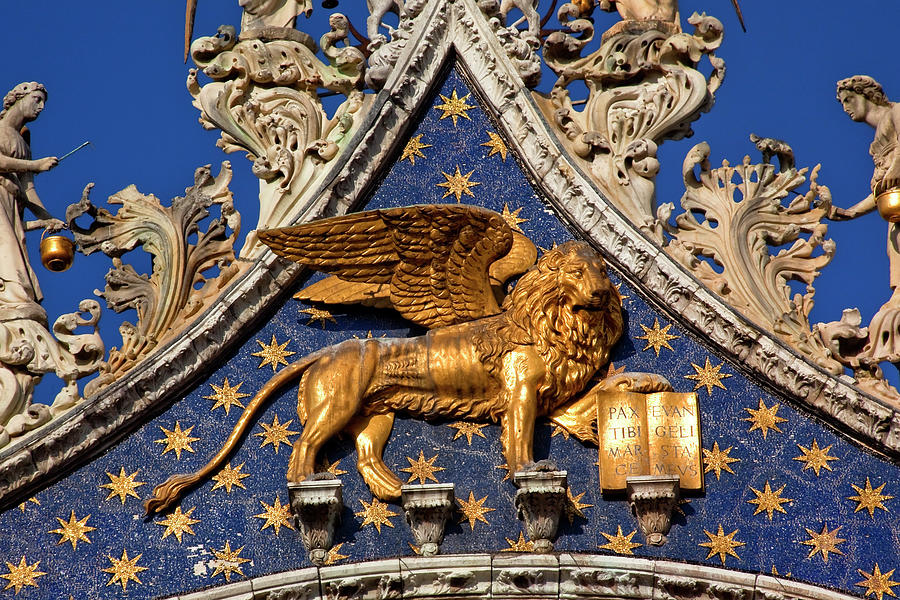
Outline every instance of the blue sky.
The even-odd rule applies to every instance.
[[[94,204],[105,205],[105,198],[130,184],[167,202],[191,184],[195,167],[230,159],[236,172],[232,188],[246,230],[254,225],[257,185],[242,154],[225,155],[214,145],[218,134],[201,129],[184,84],[188,67],[182,63],[184,6],[179,0],[137,3],[105,0],[88,3],[33,0],[3,3],[4,34],[0,42],[2,93],[24,79],[42,81],[50,91],[46,110],[32,128],[34,156],[62,155],[89,139],[94,145],[66,159],[57,169],[37,177],[38,191],[51,212],[62,217],[68,204],[78,201],[85,183],[95,181]],[[819,182],[831,188],[835,204],[848,207],[866,196],[873,167],[868,152],[873,130],[846,117],[835,99],[834,84],[840,77],[867,73],[882,82],[890,98],[900,101],[900,70],[896,69],[894,44],[900,8],[893,0],[861,0],[854,3],[806,0],[744,0],[742,6],[749,33],[741,32],[729,0],[682,1],[683,25],[692,11],[705,11],[722,19],[727,35],[719,53],[729,68],[714,109],[694,124],[695,137],[662,145],[660,152],[663,169],[658,180],[658,201],[677,203],[683,191],[680,173],[683,156],[696,142],[709,141],[715,166],[724,158],[736,164],[747,153],[758,159],[748,133],[784,139],[793,147],[799,167],[823,164]],[[844,307],[859,306],[865,323],[890,295],[885,245],[887,226],[875,213],[852,222],[830,224],[829,235],[837,244],[837,255],[816,283],[817,293],[812,322],[838,320]],[[103,275],[111,264],[106,256],[77,257],[72,270],[58,275],[37,267],[51,321],[103,286]],[[220,23],[239,24],[240,12],[236,0],[199,0],[195,35],[212,35]],[[360,30],[365,29],[361,0],[341,0],[340,7]],[[299,24],[317,39],[324,31],[325,12],[315,0],[316,11],[310,24],[301,18]],[[108,346],[119,345],[118,316],[105,310],[105,337]],[[597,21],[600,29],[613,25],[617,17],[598,12]],[[40,232],[29,234],[35,265]]]

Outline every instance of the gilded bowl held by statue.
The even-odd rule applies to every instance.
[[[880,215],[886,220],[892,223],[896,223],[900,222],[900,187],[894,187],[883,192],[879,193],[876,199],[877,207]]]
[[[42,235],[40,246],[41,263],[49,270],[55,272],[61,272],[70,268],[74,259],[75,249],[74,242],[70,239],[62,235],[54,235],[46,236]]]

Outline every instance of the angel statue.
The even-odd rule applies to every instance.
[[[601,367],[608,363],[611,349],[623,332],[622,302],[600,255],[588,243],[569,241],[545,253],[538,261],[535,245],[494,211],[467,205],[422,205],[350,214],[302,225],[259,232],[261,240],[279,255],[333,275],[306,287],[297,297],[311,302],[392,307],[406,318],[429,329],[424,336],[393,339],[351,339],[319,350],[280,371],[254,395],[222,449],[201,470],[189,475],[176,475],[156,488],[154,497],[145,503],[148,513],[167,509],[187,489],[216,472],[234,450],[259,409],[274,391],[293,381],[299,385],[297,412],[305,430],[294,444],[287,474],[288,482],[299,482],[315,474],[316,454],[328,440],[343,431],[356,440],[359,471],[374,495],[384,500],[399,500],[402,482],[381,460],[397,411],[426,419],[459,419],[501,423],[501,446],[511,473],[533,462],[534,420],[545,415],[583,441],[596,441],[594,399],[581,394]],[[601,380],[590,392],[623,391],[649,392],[672,390],[666,379],[653,374],[623,373]],[[505,293],[505,282],[521,274],[511,292]]]
[[[848,331],[843,320],[838,328],[827,328],[825,338],[843,339],[843,348],[835,347],[837,356],[851,367],[877,369],[877,363],[884,361],[900,364],[900,240],[900,146],[900,104],[889,101],[880,84],[871,77],[857,75],[837,82],[837,97],[845,111],[852,120],[865,123],[874,128],[874,138],[869,150],[875,164],[870,186],[872,192],[858,203],[846,209],[834,207],[828,217],[834,220],[854,219],[877,209],[888,222],[887,251],[890,262],[890,286],[893,292],[891,298],[878,311],[867,328],[859,329],[856,322]],[[860,348],[853,348],[851,337],[865,344]]]
[[[25,231],[42,228],[52,231],[64,228],[64,222],[52,217],[43,204],[34,186],[34,175],[51,169],[59,163],[56,157],[31,159],[30,133],[24,125],[36,119],[43,109],[48,96],[44,86],[36,82],[23,82],[5,95],[0,113],[0,257],[0,397],[0,448],[15,436],[47,422],[51,417],[51,407],[31,403],[34,386],[44,373],[57,372],[68,384],[53,405],[54,412],[69,407],[78,397],[75,379],[85,374],[68,348],[55,341],[48,330],[47,314],[39,304],[42,298],[37,278],[29,262],[25,239]],[[54,331],[63,336],[71,334],[76,326],[95,323],[99,316],[99,304],[91,300],[82,311],[92,312],[92,322],[82,321],[76,314],[65,315],[54,326]],[[98,337],[82,350],[95,359],[103,359],[103,346]],[[34,221],[24,221],[25,208],[39,218]]]

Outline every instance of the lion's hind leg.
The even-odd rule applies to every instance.
[[[354,419],[347,428],[354,435],[358,456],[358,470],[374,495],[385,501],[396,500],[400,499],[402,483],[386,465],[383,461],[382,455],[392,429],[394,418],[394,413],[359,416]]]
[[[299,439],[294,443],[287,474],[288,482],[299,482],[314,473],[316,456],[323,445],[348,425],[358,411],[373,371],[373,366],[377,361],[377,350],[371,352],[369,347],[359,344],[354,341],[338,344],[333,351],[323,355],[307,370],[298,397],[298,416],[306,418],[303,431]]]

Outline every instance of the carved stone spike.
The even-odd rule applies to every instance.
[[[406,516],[406,521],[410,526],[416,543],[420,548],[421,554],[425,556],[433,556],[438,554],[440,545],[443,539],[446,524],[455,505],[455,484],[427,484],[423,485],[405,485],[401,487],[402,503]]]
[[[667,534],[671,526],[672,513],[680,497],[679,476],[636,476],[627,478],[626,494],[633,514],[637,519],[640,528],[650,545],[661,546],[667,541]]]
[[[522,471],[514,473],[514,481],[519,488],[515,496],[515,503],[518,518],[524,521],[527,535],[534,544],[534,551],[538,553],[548,553],[552,551],[560,518],[564,512],[567,500],[567,471]]]
[[[331,480],[313,480],[288,484],[289,496],[292,510],[297,519],[302,541],[309,554],[311,562],[320,566],[324,565],[328,552],[333,547],[334,533],[343,509],[342,490],[342,482],[336,478]]]

